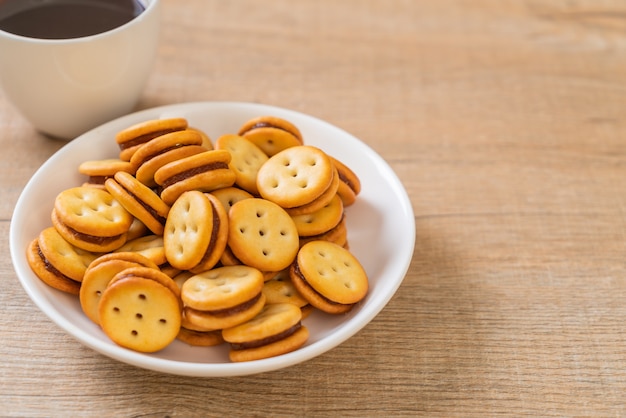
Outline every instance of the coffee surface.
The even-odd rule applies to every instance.
[[[32,38],[51,39],[65,39],[89,36],[108,31],[125,24],[140,14],[145,8],[139,0],[6,0],[0,2],[0,29],[14,34]]]

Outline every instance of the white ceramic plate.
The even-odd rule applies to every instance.
[[[230,376],[245,375],[279,369],[311,359],[341,344],[368,324],[385,306],[401,284],[411,261],[415,240],[414,215],[406,191],[388,164],[368,146],[343,130],[318,119],[296,112],[266,105],[230,102],[199,102],[153,108],[128,115],[105,124],[82,135],[66,145],[41,166],[25,187],[16,205],[10,229],[10,247],[13,264],[22,285],[34,302],[51,320],[86,346],[111,358],[147,369],[173,374],[193,376]],[[334,316],[316,312],[303,321],[310,331],[310,337],[306,345],[294,352],[273,358],[243,363],[229,363],[226,345],[206,348],[192,347],[177,341],[156,354],[143,354],[117,346],[93,323],[83,314],[77,298],[52,289],[39,280],[29,268],[25,255],[28,244],[43,229],[51,225],[50,214],[55,196],[64,189],[82,184],[84,178],[77,171],[78,164],[86,160],[118,157],[119,151],[113,137],[115,133],[128,126],[148,119],[185,116],[191,126],[203,129],[213,141],[225,133],[235,133],[246,120],[263,115],[272,115],[289,120],[301,130],[306,144],[315,145],[347,164],[360,178],[363,187],[356,203],[346,209],[350,249],[362,263],[370,278],[370,291],[365,300],[346,315]]]

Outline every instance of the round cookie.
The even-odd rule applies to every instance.
[[[105,186],[108,192],[131,214],[142,222],[149,230],[158,235],[162,235],[169,210],[169,206],[163,202],[161,198],[149,188],[138,180],[133,176],[124,172],[120,172],[115,174],[114,178],[106,179]]]
[[[222,344],[224,341],[220,330],[208,331],[198,331],[190,329],[185,328],[181,326],[177,339],[187,344],[192,346],[207,347],[216,346]]]
[[[95,186],[103,188],[105,180],[112,177],[118,172],[121,171],[134,174],[135,170],[131,163],[127,161],[123,161],[119,159],[105,159],[101,160],[91,160],[81,163],[78,168],[79,173],[89,177],[83,185]]]
[[[77,282],[82,282],[85,273],[88,267],[98,256],[98,255],[74,246],[68,242],[60,235],[56,229],[52,227],[48,227],[41,231],[38,238],[38,242],[40,250],[47,263],[48,263],[61,274]]]
[[[188,125],[187,120],[183,118],[170,118],[166,119],[157,119],[144,121],[128,127],[118,132],[115,138],[120,150],[119,158],[124,161],[129,161],[134,153],[144,144],[156,137],[172,132],[186,129]]]
[[[293,220],[280,206],[267,200],[256,198],[242,200],[233,205],[229,212],[229,229],[228,246],[235,256],[245,264],[256,268],[262,271],[271,271],[276,272],[284,269],[289,266],[297,254],[299,246],[299,239],[297,229]]]
[[[177,131],[156,137],[144,144],[135,152],[130,160],[130,164],[135,167],[136,172],[135,175],[138,180],[149,187],[155,187],[154,174],[159,168],[168,163],[188,156],[203,152],[208,150],[202,144],[203,140],[201,135],[196,131],[187,129],[185,130]]]
[[[102,328],[106,335],[118,345],[141,352],[149,353],[158,351],[169,345],[177,336],[180,330],[181,322],[181,313],[178,299],[171,290],[154,280],[130,276],[110,284],[103,293],[99,305],[98,317]]]
[[[36,238],[30,242],[27,248],[26,255],[29,266],[35,275],[43,282],[49,286],[60,291],[74,295],[78,295],[80,290],[81,283],[71,279],[68,277],[63,275],[50,264],[45,258],[41,252],[37,238]]]
[[[321,150],[315,147],[302,145],[288,148],[272,156],[260,169],[257,176],[257,185],[260,195],[264,198],[274,202],[284,208],[292,208],[308,204],[323,194],[331,184],[334,174],[334,167],[329,157]]]
[[[312,236],[304,237],[300,237],[300,245],[301,247],[308,242],[312,241],[321,240],[328,241],[336,244],[343,247],[346,247],[348,243],[347,235],[348,233],[345,218],[345,214],[340,221],[335,227],[328,231],[321,234]]]
[[[260,148],[264,153],[270,157],[287,148],[304,144],[302,135],[298,128],[290,122],[284,119],[271,116],[261,116],[249,120],[241,126],[238,135],[242,136],[249,140]]]
[[[337,193],[341,198],[344,206],[351,206],[356,200],[357,195],[361,192],[361,185],[359,177],[346,165],[332,156],[330,156],[332,162],[337,170],[340,181],[338,188]]]
[[[281,355],[295,350],[303,345],[307,341],[309,334],[308,329],[301,325],[302,314],[300,309],[295,305],[287,303],[266,305],[260,313],[249,321],[233,327],[222,330],[222,336],[231,346],[229,357],[231,361],[237,362],[257,360]]]
[[[198,191],[189,191],[182,194],[172,206],[165,227],[163,238],[166,258],[171,266],[181,270],[190,270],[198,272],[210,269],[218,262],[227,244],[229,223],[227,214],[220,201],[212,195]]]
[[[117,281],[123,280],[130,277],[133,278],[140,278],[152,280],[162,285],[172,292],[172,293],[176,298],[179,304],[179,307],[182,311],[183,305],[179,288],[172,278],[158,269],[141,265],[137,265],[123,270],[113,276],[113,277],[109,283],[109,287]]]
[[[253,195],[246,191],[237,187],[233,187],[231,186],[212,191],[211,194],[218,198],[224,207],[227,213],[229,212],[231,207],[238,201],[254,197]]]
[[[290,275],[292,282],[299,293],[315,307],[327,313],[335,314],[347,312],[357,303],[363,299],[367,293],[369,287],[367,274],[360,263],[349,251],[338,245],[327,241],[311,241],[303,246],[298,253],[296,260],[290,268]]]
[[[231,160],[230,152],[223,150],[210,150],[171,162],[161,167],[155,172],[154,177],[157,184],[162,187],[161,197],[167,205],[171,205],[185,191],[195,190],[209,192],[224,187],[228,187],[234,184],[236,176],[228,165]]]
[[[158,266],[160,266],[167,263],[164,247],[164,241],[162,236],[153,234],[151,235],[147,235],[128,241],[121,247],[114,252],[135,252],[140,254],[151,260]]]
[[[158,269],[157,265],[145,257],[137,253],[123,252],[106,254],[93,261],[86,270],[79,294],[79,299],[81,307],[86,316],[95,323],[99,325],[98,308],[101,296],[115,275],[124,270],[133,267],[141,266]]]
[[[259,270],[247,266],[229,266],[217,268],[198,274],[186,280],[181,290],[181,297],[185,305],[184,312],[185,321],[192,325],[186,327],[200,331],[210,331],[233,326],[251,319],[260,311],[265,304],[265,297],[262,292],[263,284],[263,276]]]
[[[110,252],[122,246],[126,241],[128,231],[134,218],[108,191],[90,187],[75,187],[63,191],[57,195],[51,217],[52,223],[59,233],[69,242],[75,246],[91,252]]]
[[[229,151],[232,157],[229,166],[236,176],[235,184],[241,188],[254,195],[258,195],[258,191],[256,183],[257,178],[257,174],[261,166],[268,160],[268,156],[257,146],[249,140],[238,135],[228,134],[220,137],[216,140],[215,148]]]
[[[289,276],[289,270],[285,270],[275,275],[273,278],[264,283],[263,292],[266,297],[266,304],[289,303],[293,304],[300,308],[308,305],[308,301],[302,297],[293,285]]]
[[[300,237],[318,235],[326,232],[335,227],[341,220],[343,216],[343,205],[342,200],[336,193],[332,200],[325,206],[321,209],[310,214],[292,216]]]
[[[317,198],[311,202],[300,206],[288,208],[284,209],[292,216],[297,216],[314,213],[330,203],[337,193],[338,187],[340,183],[336,170],[333,166],[333,175],[329,187]]]

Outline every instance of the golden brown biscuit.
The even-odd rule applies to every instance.
[[[134,153],[144,144],[156,137],[172,132],[186,129],[188,125],[187,120],[183,118],[172,118],[168,119],[159,119],[144,121],[128,127],[117,133],[115,139],[120,149],[119,158],[124,161],[129,161]]]
[[[222,337],[232,346],[229,355],[230,360],[236,362],[257,360],[281,355],[295,350],[303,345],[307,341],[309,334],[308,329],[301,324],[302,312],[297,306],[287,303],[266,305],[260,313],[250,320],[240,325],[222,330]]]
[[[105,159],[101,160],[91,160],[81,163],[78,168],[78,172],[88,177],[84,185],[97,186],[103,189],[106,179],[111,178],[118,172],[121,171],[134,174],[135,169],[131,163],[127,161],[123,161],[119,159]]]
[[[115,275],[128,268],[140,266],[152,268],[157,270],[158,266],[145,257],[137,253],[124,252],[106,254],[93,261],[86,270],[79,294],[79,300],[83,311],[94,323],[99,324],[98,312],[98,308],[101,296]]]
[[[107,191],[89,187],[75,187],[63,191],[57,195],[51,217],[52,223],[63,238],[75,246],[91,252],[110,252],[122,246],[126,241],[128,231],[134,219],[132,215]]]
[[[221,149],[229,151],[232,157],[229,166],[236,176],[235,184],[241,188],[254,195],[258,195],[258,191],[256,183],[258,171],[263,164],[268,160],[268,156],[257,146],[247,139],[237,135],[227,134],[218,138],[215,145],[216,149]]]
[[[151,188],[157,185],[154,179],[154,173],[162,166],[172,161],[209,150],[202,145],[202,137],[197,131],[185,129],[156,137],[139,147],[130,159],[130,163],[136,170],[135,176],[142,183]]]
[[[241,126],[238,135],[242,136],[249,140],[256,145],[270,157],[287,148],[304,144],[300,130],[292,123],[284,119],[271,116],[262,116],[249,120]]]
[[[157,281],[141,277],[130,276],[123,279],[110,283],[102,295],[99,305],[98,317],[102,328],[106,335],[118,345],[138,351],[150,353],[158,351],[169,345],[177,336],[180,330],[181,316],[179,301],[172,291]]]
[[[274,155],[260,168],[257,178],[257,186],[260,194],[263,198],[271,201],[284,208],[290,208],[299,207],[310,203],[322,195],[330,186],[334,176],[334,167],[329,157],[321,150],[315,147],[302,145],[288,148]]]
[[[210,194],[197,191],[189,191],[182,194],[171,208],[166,224],[163,238],[166,257],[170,265],[178,269],[199,272],[211,269],[219,260],[226,246],[228,238],[228,215],[219,200]]]
[[[107,179],[105,183],[105,187],[110,194],[131,214],[138,219],[151,231],[157,235],[162,235],[167,217],[170,207],[152,190],[128,173],[123,172],[119,172],[112,178]]]
[[[171,205],[183,192],[194,190],[208,192],[221,188],[233,186],[236,176],[228,165],[231,159],[230,152],[223,150],[211,150],[174,161],[163,166],[155,172],[154,177],[157,184],[162,187],[161,196],[165,203]]]
[[[218,198],[224,207],[227,213],[229,212],[231,207],[237,202],[244,199],[253,198],[254,196],[248,192],[244,190],[237,187],[227,187],[212,191],[211,194]]]
[[[241,200],[231,207],[229,214],[229,231],[228,246],[235,256],[245,264],[256,268],[262,271],[279,271],[288,267],[294,259],[299,247],[299,240],[296,226],[291,217],[279,206],[267,200],[256,198]]]
[[[299,293],[315,307],[325,312],[332,314],[344,313],[350,310],[353,306],[364,298],[369,288],[367,275],[360,263],[349,251],[338,245],[327,241],[312,241],[301,247],[295,262],[291,265],[290,274],[292,282]]]
[[[310,214],[292,216],[300,237],[318,235],[326,232],[335,227],[341,220],[343,216],[343,205],[342,200],[336,193],[332,200],[326,206]]]
[[[246,266],[227,266],[213,269],[196,275],[186,280],[181,288],[181,297],[185,305],[184,312],[185,320],[193,325],[187,328],[203,331],[217,330],[244,322],[256,315],[265,304],[265,297],[262,293],[263,283],[263,276],[259,270]]]
[[[51,264],[47,261],[41,252],[37,238],[31,241],[27,249],[26,255],[28,263],[34,274],[43,282],[49,286],[60,291],[74,295],[78,295],[80,290],[81,283],[61,274],[58,270],[54,269]]]
[[[41,231],[38,238],[38,242],[40,250],[47,263],[48,263],[61,274],[68,277],[74,281],[81,282],[88,267],[98,256],[98,255],[74,246],[68,242],[52,227],[48,227]]]
[[[331,156],[331,159],[337,170],[340,181],[338,188],[337,193],[341,198],[344,206],[349,206],[353,204],[361,190],[361,185],[359,177],[345,164]]]

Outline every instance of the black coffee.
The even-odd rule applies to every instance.
[[[0,0],[0,29],[15,34],[32,38],[53,39],[60,39],[75,38],[93,35],[111,30],[128,22],[143,12],[145,8],[139,0]]]

